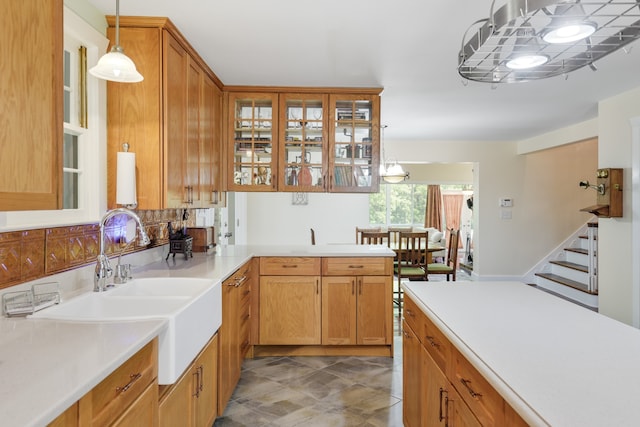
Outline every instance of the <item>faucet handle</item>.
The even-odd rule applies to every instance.
[[[114,279],[114,283],[119,284],[126,283],[128,279],[132,279],[131,272],[131,264],[116,264],[116,270]]]

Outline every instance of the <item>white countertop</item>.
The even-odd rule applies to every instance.
[[[110,374],[114,370],[156,336],[164,326],[164,321],[147,321],[114,323],[80,323],[18,318],[0,320],[0,423],[6,427],[44,426]]]
[[[150,320],[130,322],[95,322],[87,323],[18,318],[14,319],[0,318],[0,424],[7,427],[44,426],[90,390],[116,368],[159,334],[165,324],[163,320]],[[213,254],[194,253],[193,258],[185,259],[182,253],[164,260],[133,269],[133,277],[203,277],[221,281],[232,275],[235,271],[254,256],[355,256],[394,256],[394,252],[384,246],[350,245],[331,245],[305,246],[288,245],[284,246],[218,246]]]
[[[571,426],[640,426],[640,330],[518,282],[411,282],[403,286],[404,291],[415,300],[427,316],[437,324],[460,351],[523,418],[532,425]]]

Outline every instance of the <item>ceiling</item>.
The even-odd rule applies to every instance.
[[[171,19],[225,85],[310,86],[343,87],[383,87],[381,119],[387,141],[418,140],[461,140],[496,141],[521,140],[596,117],[598,101],[640,86],[640,48],[633,42],[627,52],[620,50],[597,62],[595,72],[586,67],[570,74],[567,79],[561,76],[533,82],[497,85],[463,80],[457,73],[457,57],[464,32],[471,23],[489,15],[491,0],[326,0],[313,2],[294,0],[179,0],[121,0],[120,15],[166,16]],[[115,15],[115,0],[87,0],[106,15]],[[504,0],[496,0],[496,9],[504,4]]]

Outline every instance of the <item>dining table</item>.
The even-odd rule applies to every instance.
[[[433,253],[436,252],[441,251],[446,249],[446,247],[439,243],[429,241],[427,247],[427,264],[433,263]],[[397,242],[392,242],[389,247],[396,253],[396,257],[399,250],[399,246]]]

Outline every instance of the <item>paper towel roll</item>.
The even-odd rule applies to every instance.
[[[117,152],[117,170],[116,203],[122,205],[133,205],[137,204],[135,161],[135,153],[129,152]]]

